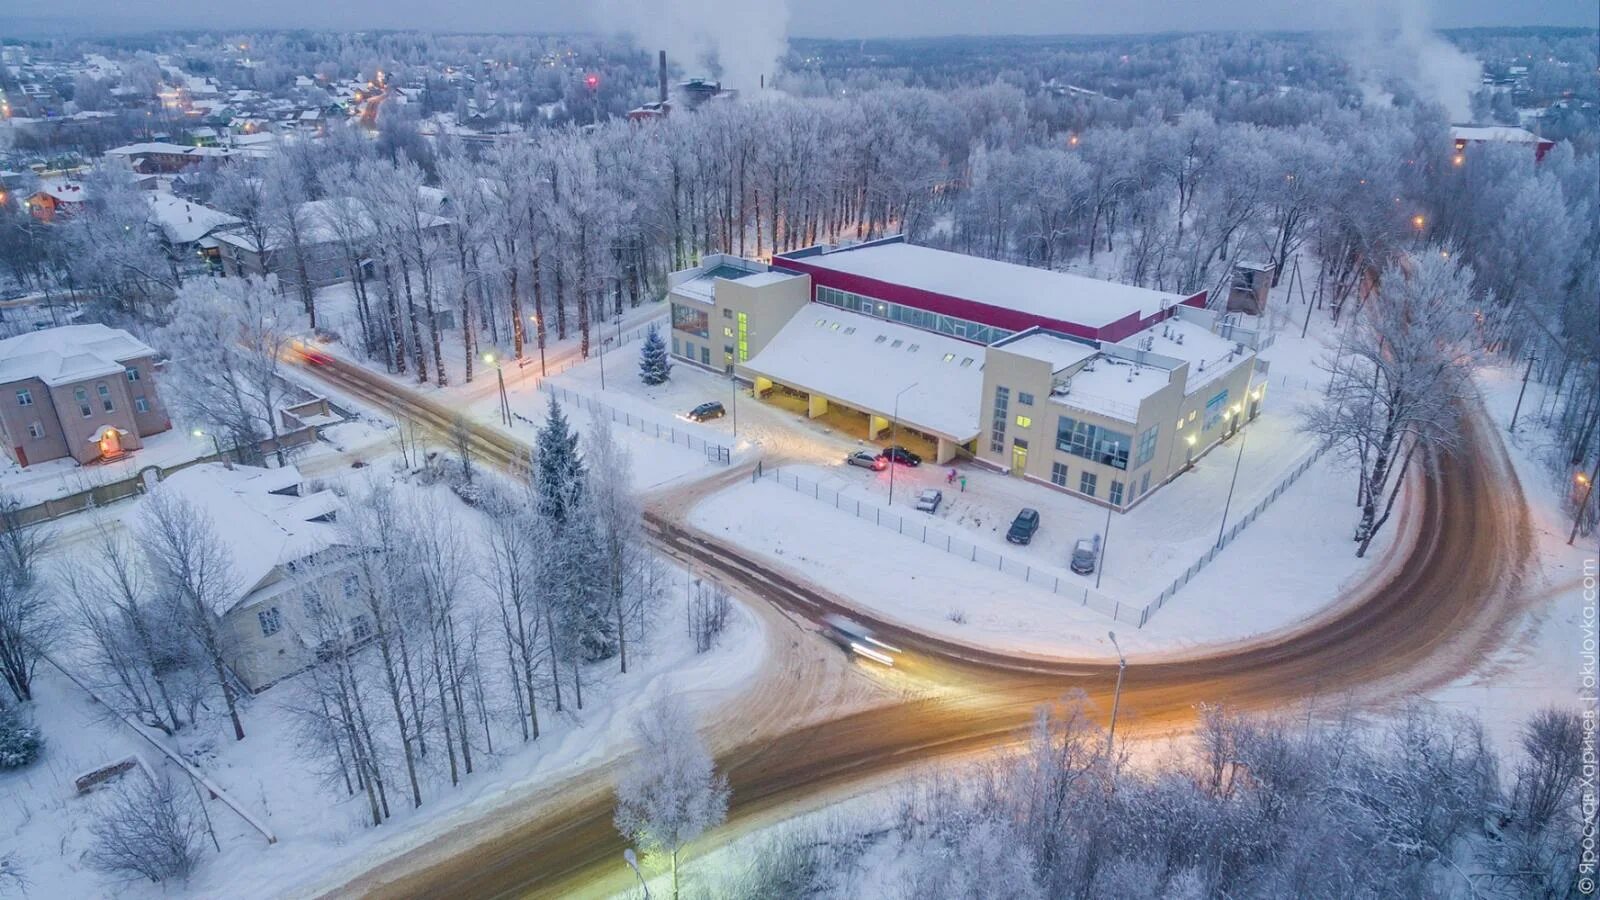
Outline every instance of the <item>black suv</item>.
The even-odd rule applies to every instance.
[[[1030,543],[1040,524],[1040,517],[1038,511],[1031,508],[1024,508],[1018,514],[1011,525],[1005,538],[1008,542],[1025,545]]]
[[[717,401],[711,401],[699,405],[688,413],[687,418],[696,422],[701,422],[725,416],[726,412],[722,403]]]
[[[902,446],[895,445],[885,449],[879,453],[879,457],[887,460],[892,463],[899,463],[911,467],[918,467],[922,461],[920,456]]]

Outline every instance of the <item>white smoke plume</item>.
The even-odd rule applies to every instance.
[[[1470,122],[1471,96],[1481,83],[1481,63],[1440,36],[1431,27],[1429,13],[1423,1],[1387,2],[1383,0],[1344,0],[1331,5],[1345,10],[1360,29],[1346,50],[1356,70],[1358,81],[1369,99],[1389,98],[1383,84],[1402,81],[1421,97],[1441,104],[1454,122]]]
[[[769,88],[787,46],[789,15],[787,0],[600,0],[591,6],[599,30],[630,36],[639,47],[651,51],[666,49],[670,63],[690,76],[716,76],[727,87],[753,93],[760,87],[763,75]]]

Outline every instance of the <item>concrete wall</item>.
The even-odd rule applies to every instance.
[[[715,285],[715,310],[712,315],[713,361],[725,369],[744,362],[760,353],[775,335],[796,313],[810,302],[811,291],[809,278],[802,276],[754,287],[726,279],[718,279]],[[746,355],[742,360],[738,355],[740,313],[745,315]]]

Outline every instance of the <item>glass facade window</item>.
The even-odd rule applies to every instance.
[[[1224,389],[1207,401],[1205,408],[1205,417],[1202,430],[1210,430],[1222,419],[1227,407],[1228,391]]]
[[[673,303],[671,307],[671,327],[675,330],[705,338],[709,337],[709,316],[705,310],[688,305]]]
[[[1059,422],[1056,446],[1058,450],[1118,469],[1127,470],[1132,439],[1129,435],[1062,415]]]
[[[1113,479],[1110,483],[1109,494],[1109,500],[1113,505],[1120,506],[1123,504],[1125,487],[1123,482],[1118,480]]]
[[[1097,474],[1085,471],[1080,473],[1080,480],[1079,491],[1084,494],[1091,497],[1095,496],[1097,487]]]
[[[737,358],[739,362],[746,362],[749,358],[748,335],[748,317],[746,313],[740,311],[737,315]],[[847,329],[847,333],[855,329]]]
[[[996,386],[995,393],[991,440],[991,452],[998,454],[1004,452],[1007,421],[1008,421],[1009,389],[1002,386]]]
[[[1050,480],[1054,484],[1061,487],[1067,487],[1068,468],[1065,464],[1058,462],[1052,463]]]
[[[1154,426],[1139,435],[1134,465],[1135,468],[1141,467],[1151,461],[1155,453],[1157,441],[1158,426]]]
[[[850,292],[818,285],[815,292],[817,302],[930,331],[984,344],[989,344],[1014,334],[1011,331],[960,318],[943,315],[911,306],[879,300]]]

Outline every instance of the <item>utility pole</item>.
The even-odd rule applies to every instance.
[[[1100,587],[1109,541],[1109,534],[1114,506],[1108,502],[1106,522],[1103,540],[1100,547],[1099,558],[1096,562],[1096,580],[1095,587],[1097,591]]]
[[[1115,637],[1114,631],[1108,631],[1108,635],[1119,657],[1119,665],[1112,711],[1108,730],[1107,751],[1108,759],[1113,751],[1115,727],[1120,703],[1120,697],[1126,665],[1126,659]]]
[[[904,393],[917,386],[918,383],[912,383],[899,391],[895,396],[893,411],[893,420],[891,432],[891,454],[889,459],[890,481],[888,504],[892,507],[895,478],[895,470],[899,464],[893,449],[897,444],[898,414],[898,405],[900,398]]]
[[[1527,364],[1516,404],[1508,428],[1508,433],[1514,433],[1517,419],[1529,379],[1531,375],[1531,368],[1537,358],[1531,351],[1527,360]]]
[[[1236,465],[1230,482],[1230,486],[1216,543],[1217,548],[1221,548],[1231,502],[1239,471],[1243,452],[1249,433],[1244,433],[1241,437],[1241,441],[1238,453],[1236,457]]]

